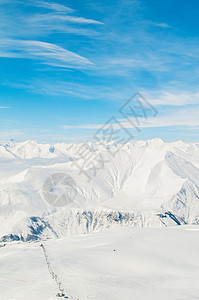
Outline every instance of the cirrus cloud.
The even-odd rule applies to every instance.
[[[76,67],[80,66],[84,67],[92,64],[87,58],[83,57],[54,44],[40,41],[26,40],[17,40],[7,39],[1,41],[0,53],[0,57],[18,58],[35,59],[40,61],[40,63],[55,66],[58,64],[62,64],[62,67]]]

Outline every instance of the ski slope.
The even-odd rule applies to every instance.
[[[199,273],[199,226],[187,226],[156,228],[122,227],[118,226],[102,232],[76,236],[42,242],[45,246],[52,269],[58,276],[67,295],[70,295],[69,299],[91,300],[119,300],[123,299],[150,300],[169,300],[190,300],[199,299],[199,287],[198,283]],[[21,243],[13,242],[0,249],[0,290],[1,300],[36,300],[55,300],[58,289],[56,283],[50,274],[39,242],[29,243]]]

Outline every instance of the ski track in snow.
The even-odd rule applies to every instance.
[[[70,292],[65,293],[65,289],[64,289],[62,284],[61,281],[58,276],[54,271],[51,265],[49,256],[47,252],[46,247],[45,248],[44,244],[42,244],[40,245],[44,254],[44,255],[48,269],[49,272],[52,277],[53,281],[54,279],[58,287],[59,293],[63,294],[64,295],[63,297],[59,297],[59,298],[66,299],[75,299],[68,293]]]

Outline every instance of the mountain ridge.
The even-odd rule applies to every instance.
[[[195,143],[187,144],[181,141],[166,143],[160,139],[155,139],[144,141],[130,142],[124,145],[112,143],[67,144],[63,143],[49,144],[39,144],[33,140],[19,143],[12,142],[0,145],[0,161],[1,165],[0,176],[0,222],[1,226],[0,233],[1,240],[9,240],[9,236],[14,235],[23,240],[39,238],[44,239],[48,237],[62,236],[70,234],[69,227],[74,227],[73,234],[86,233],[96,230],[101,230],[115,224],[138,226],[166,226],[184,224],[198,224],[199,216],[199,144]],[[44,199],[43,186],[46,179],[54,174],[66,174],[75,180],[76,197],[62,207],[50,206],[48,200]],[[84,170],[89,174],[90,180],[80,172],[77,163],[82,164],[83,160],[81,155],[82,147],[86,147],[90,155],[95,154],[103,156],[105,164],[94,174],[88,167]],[[111,214],[116,215],[121,215],[122,221],[115,222],[107,216]],[[145,221],[138,223],[135,218],[143,214]],[[42,231],[34,236],[34,225],[36,233],[39,227]],[[129,224],[129,220],[134,213],[134,218]],[[90,216],[93,221],[88,221]],[[80,223],[76,222],[80,217]]]

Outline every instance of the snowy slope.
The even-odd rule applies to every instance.
[[[105,145],[89,143],[90,154],[102,155],[105,162],[94,175],[91,169],[86,171],[91,178],[90,182],[85,175],[80,173],[78,168],[74,161],[80,164],[83,162],[80,154],[83,144],[71,144],[59,143],[54,145],[46,144],[39,144],[34,141],[29,141],[18,143],[12,142],[0,145],[0,236],[2,241],[13,240],[28,240],[63,237],[67,235],[97,231],[115,224],[138,226],[153,226],[157,227],[181,224],[199,224],[199,144],[187,144],[180,141],[172,143],[166,143],[159,139],[134,142],[125,145],[113,157],[112,152],[122,147],[116,143],[110,143]],[[45,180],[54,173],[68,174],[76,181],[76,197],[63,207],[54,207],[44,200],[43,187]]]
[[[50,264],[49,269],[41,247],[41,242],[31,243],[10,243],[0,249],[0,300],[36,300],[55,300],[58,289],[56,282],[50,272],[54,273],[60,281],[66,295],[68,295],[70,300],[122,300],[134,299],[139,300],[179,300],[198,299],[199,291],[198,279],[199,275],[199,226],[181,226],[177,227],[152,229],[133,227],[124,228],[118,227],[105,232],[54,240],[43,242]]]

